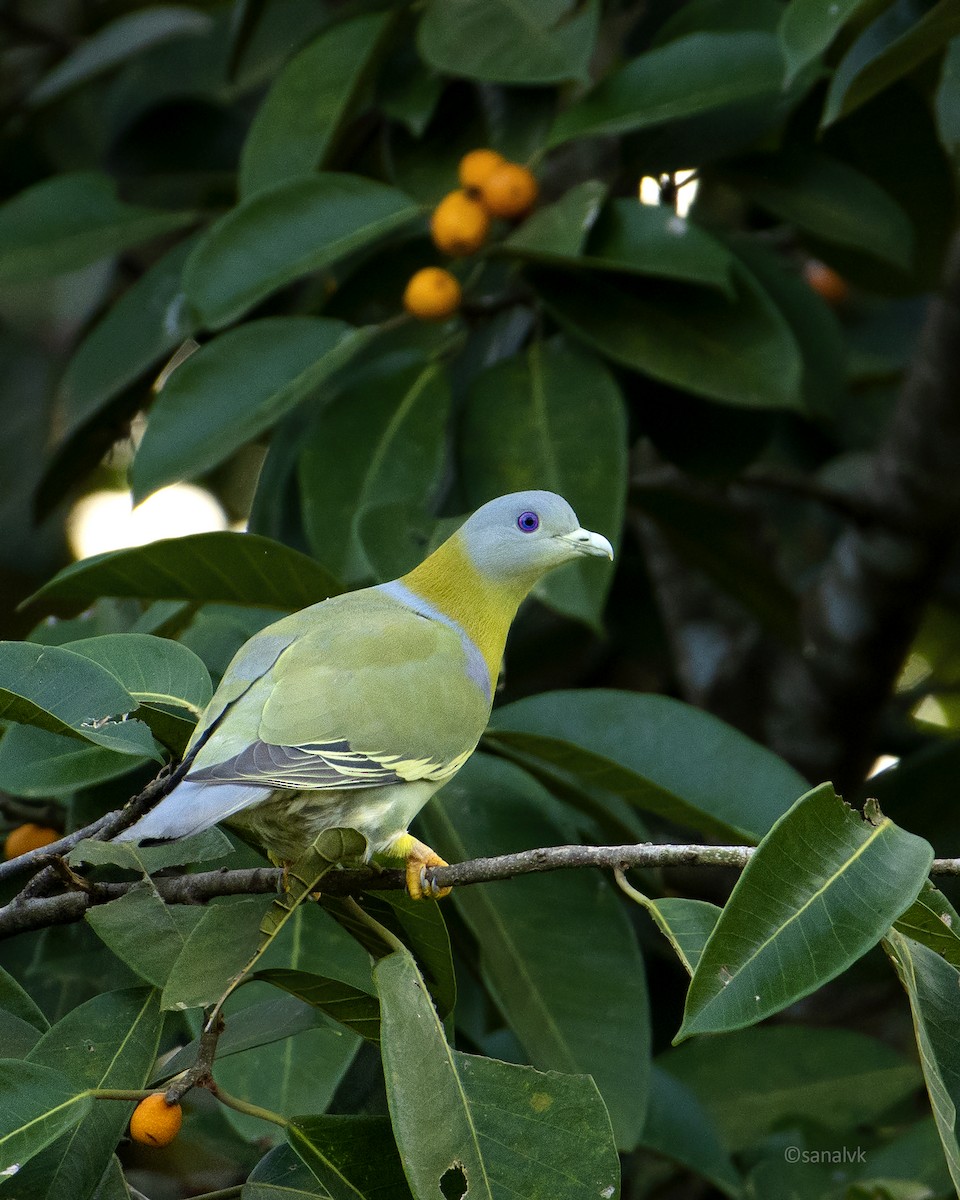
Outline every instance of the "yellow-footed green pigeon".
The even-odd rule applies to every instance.
[[[488,721],[508,630],[521,602],[544,573],[582,555],[614,557],[608,539],[582,528],[568,502],[552,492],[529,491],[505,495],[484,505],[414,570],[394,581],[327,599],[264,628],[239,649],[199,722],[186,751],[199,747],[185,777],[159,804],[117,838],[121,840],[172,839],[195,833],[223,821],[279,862],[293,862],[326,828],[351,827],[366,836],[370,853],[405,859],[408,890],[415,898],[423,894],[424,867],[446,864],[429,848],[409,835],[407,826],[432,795],[461,768],[476,747]]]

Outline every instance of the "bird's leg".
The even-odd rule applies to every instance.
[[[451,893],[452,887],[434,888],[426,880],[425,873],[426,867],[441,867],[449,865],[427,845],[409,834],[403,834],[392,842],[388,851],[390,856],[404,859],[407,890],[412,899],[418,900],[428,896],[437,900]]]

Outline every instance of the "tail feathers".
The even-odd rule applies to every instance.
[[[175,839],[203,831],[243,809],[266,800],[271,793],[271,789],[237,784],[183,781],[147,814],[127,829],[115,836],[115,841],[140,841],[148,839]]]

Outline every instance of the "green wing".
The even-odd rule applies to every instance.
[[[442,780],[452,775],[472,752],[486,725],[490,707],[486,692],[470,674],[467,653],[458,630],[415,612],[375,589],[334,598],[274,624],[249,641],[231,664],[194,738],[218,721],[198,753],[187,779],[307,790],[375,786],[416,779]]]

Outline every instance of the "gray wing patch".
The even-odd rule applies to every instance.
[[[191,781],[248,782],[282,789],[301,790],[376,787],[400,782],[405,778],[390,766],[390,762],[399,762],[400,756],[384,755],[382,759],[352,750],[346,740],[297,746],[275,745],[258,740],[234,757],[221,763],[190,772],[186,778]]]

